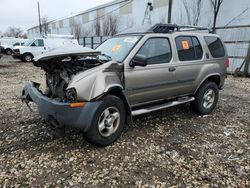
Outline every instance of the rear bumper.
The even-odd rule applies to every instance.
[[[53,127],[55,123],[57,127],[73,127],[85,132],[90,128],[96,111],[100,104],[100,102],[99,101],[93,102],[89,102],[83,107],[79,107],[73,108],[69,106],[69,103],[63,102],[58,102],[57,100],[51,99],[43,95],[39,90],[39,85],[41,84],[35,83],[30,81],[23,89],[22,94],[22,101],[31,101],[37,104],[40,116],[47,122],[53,124]]]
[[[221,77],[219,88],[221,91],[224,87],[225,81],[227,77],[226,73],[225,75],[224,73]]]

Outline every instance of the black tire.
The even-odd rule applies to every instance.
[[[10,49],[6,49],[5,51],[6,55],[12,55],[12,50]]]
[[[88,141],[92,144],[98,147],[104,147],[109,145],[115,142],[121,135],[125,126],[125,116],[126,114],[124,105],[122,100],[115,96],[109,95],[105,97],[104,98],[101,104],[97,110],[94,117],[92,121],[92,124],[89,130],[85,133],[84,134],[87,140]],[[114,132],[110,135],[105,135],[104,137],[105,131],[103,128],[103,132],[99,130],[100,121],[104,118],[106,118],[102,116],[105,116],[105,112],[103,111],[108,110],[110,113],[112,109],[114,110],[118,110],[120,115],[119,124],[117,120],[112,123],[117,125]]]
[[[208,114],[212,112],[216,106],[219,98],[219,92],[217,84],[213,82],[207,81],[203,83],[198,90],[195,95],[195,102],[194,100],[191,104],[191,106],[195,113],[202,115],[204,115]],[[208,99],[209,95],[211,100],[209,100]],[[214,93],[210,95],[209,94],[209,93]],[[214,100],[212,100],[213,99],[214,97]],[[211,102],[208,102],[209,101]]]
[[[26,62],[31,62],[33,58],[33,55],[28,53],[26,54],[24,54],[22,58],[23,61]]]

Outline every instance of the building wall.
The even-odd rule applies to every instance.
[[[89,12],[59,20],[54,21],[49,24],[49,30],[50,34],[72,34],[72,28],[73,23],[77,24],[81,24],[84,31],[90,35],[93,35],[94,29],[95,19],[98,17],[96,16],[103,17],[106,15],[110,15],[111,14],[118,17],[119,26],[117,30],[121,31],[125,30],[134,26],[138,26],[142,25],[143,20],[147,5],[149,0],[125,0],[120,3],[115,3],[118,1],[114,1],[115,4],[108,6],[104,8],[100,8],[96,10],[95,9]],[[161,22],[159,21],[165,20],[167,14],[168,6],[168,0],[151,0],[151,2],[156,5],[154,9],[151,13],[150,11],[152,23]],[[35,27],[28,30],[28,37],[31,38],[39,36],[39,30],[38,26]],[[144,24],[149,24],[147,19]],[[100,22],[102,26],[102,18]]]
[[[72,34],[72,30],[71,28],[73,24],[81,24],[84,31],[85,35],[94,35],[94,24],[98,14],[101,18],[105,15],[111,15],[118,16],[119,22],[119,31],[123,31],[134,26],[138,27],[142,25],[145,12],[148,2],[150,1],[153,3],[154,9],[151,13],[151,24],[162,22],[166,22],[167,18],[168,6],[168,0],[129,0],[119,1],[117,0],[112,3],[108,3],[108,7],[105,3],[104,8],[100,6],[94,9],[72,17],[67,17],[63,19],[54,21],[49,24],[49,32],[52,34]],[[225,0],[222,6],[218,17],[217,26],[223,26],[230,22],[231,25],[242,24],[249,24],[250,12],[250,0]],[[182,0],[173,0],[173,5],[172,22],[179,24],[186,24],[186,18],[185,11],[183,5]],[[209,4],[209,0],[204,0],[203,3],[201,17],[199,25],[206,26],[211,26],[211,22],[212,16],[211,11],[211,5]],[[28,30],[28,37],[32,38],[39,35],[39,30],[38,26]],[[145,20],[145,24],[150,24],[150,20]],[[232,21],[234,17],[238,17],[237,18]],[[245,11],[242,15],[240,14]],[[102,21],[100,23],[102,26]],[[236,16],[240,15],[239,17]]]

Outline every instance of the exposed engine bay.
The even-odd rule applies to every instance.
[[[32,62],[35,66],[40,67],[45,71],[46,78],[46,82],[47,88],[45,92],[44,90],[44,95],[45,95],[50,98],[57,99],[60,101],[69,101],[74,100],[69,97],[68,97],[65,92],[72,77],[79,73],[95,67],[107,62],[108,61],[101,60],[96,57],[73,57],[67,56],[69,57],[58,57],[47,60],[35,62],[37,61]]]

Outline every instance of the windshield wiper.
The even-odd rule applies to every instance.
[[[104,54],[100,54],[103,56],[107,58],[107,60],[111,61],[112,59],[112,57],[108,55],[103,53]]]

